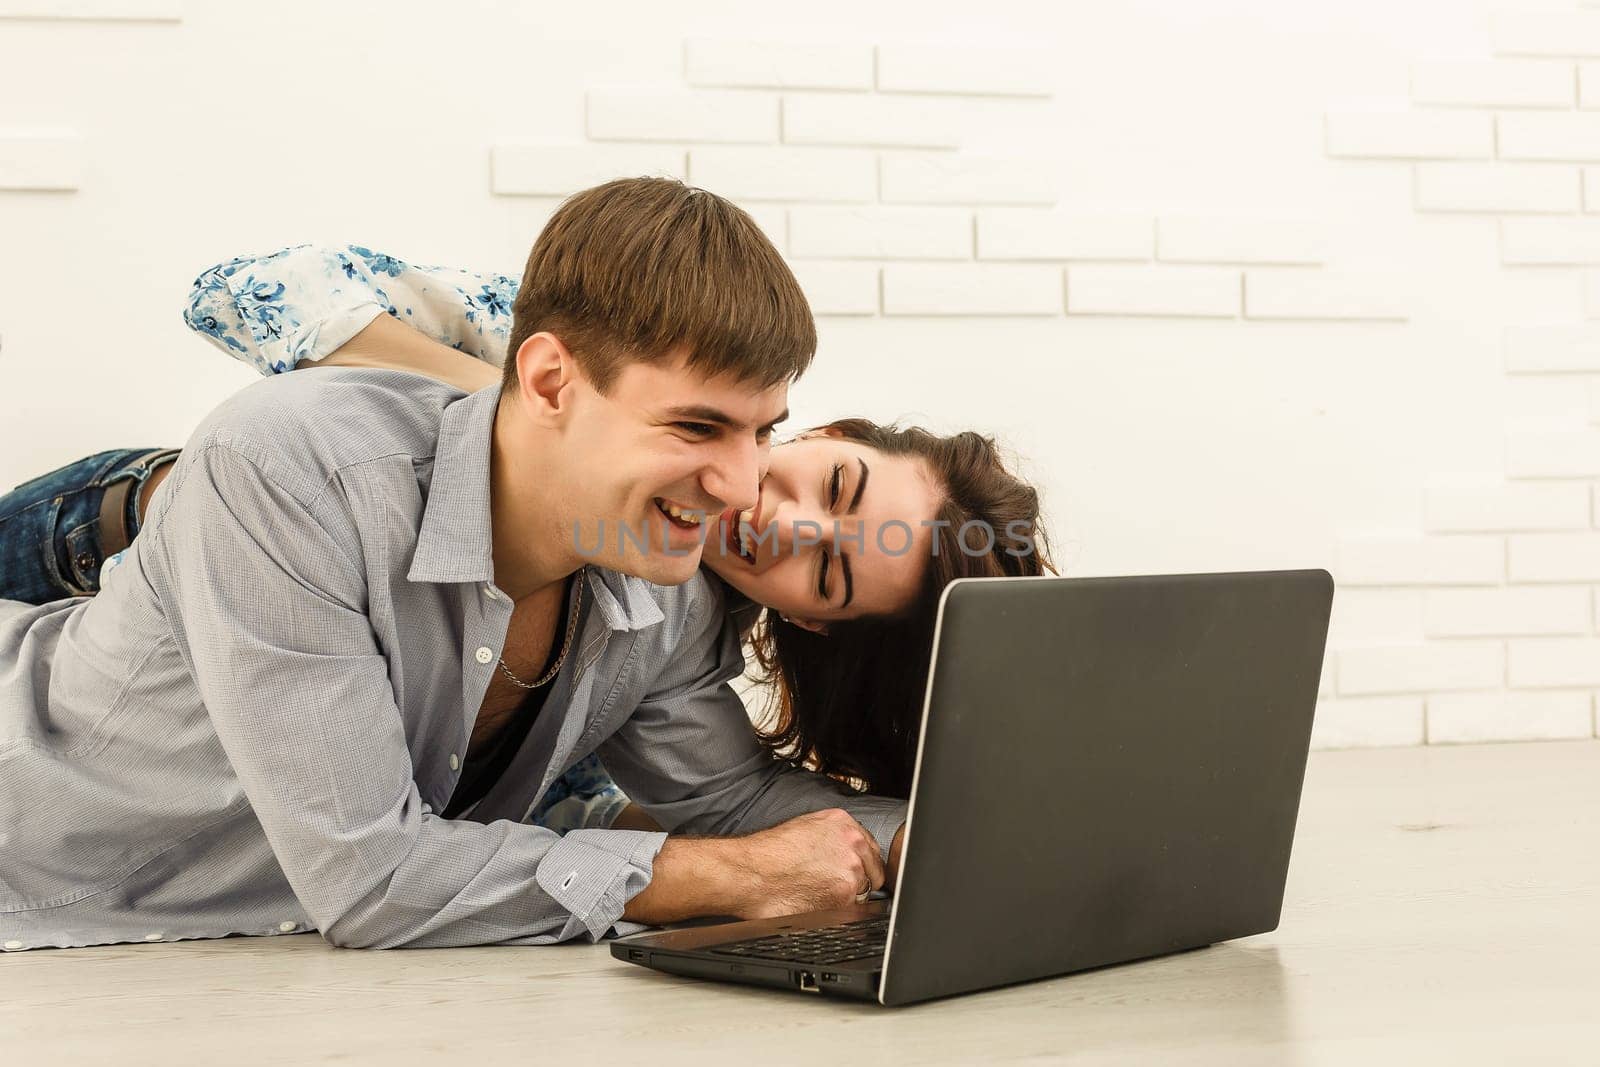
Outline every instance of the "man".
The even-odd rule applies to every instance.
[[[806,369],[816,344],[808,306],[778,254],[744,213],[714,195],[661,179],[612,182],[569,199],[538,238],[525,270],[502,387],[471,394],[400,372],[341,369],[275,377],[242,391],[201,424],[151,505],[140,535],[94,599],[0,605],[0,937],[6,949],[317,930],[334,945],[370,947],[542,943],[706,914],[770,915],[838,905],[884,883],[904,804],[847,794],[822,778],[774,764],[757,744],[728,682],[743,666],[716,587],[699,574],[700,522],[753,505],[772,427],[786,415],[787,384]],[[621,787],[670,832],[576,830],[563,837],[522,820],[556,776],[597,747]]]

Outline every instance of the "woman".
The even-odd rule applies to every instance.
[[[745,554],[705,551],[703,564],[736,593],[727,599],[767,686],[767,717],[759,736],[776,757],[807,765],[881,795],[908,796],[925,683],[924,673],[880,666],[928,662],[939,594],[954,578],[1052,573],[1039,520],[1038,493],[1005,470],[992,439],[970,432],[948,436],[845,418],[774,447],[757,506],[745,515]],[[517,283],[505,277],[410,265],[364,248],[322,249],[303,246],[261,257],[230,260],[206,272],[195,283],[185,321],[223,350],[269,375],[311,365],[386,367],[424,373],[472,391],[498,382]],[[87,457],[0,496],[0,598],[41,602],[97,591],[102,568],[116,565],[177,450],[120,449]],[[858,568],[872,567],[871,581],[827,581],[827,569],[845,565],[837,553],[787,551],[798,529],[829,529],[847,501],[860,506],[869,477],[875,481],[868,508],[893,500],[923,511],[935,545],[902,561],[885,552],[859,555]],[[557,782],[533,813],[535,822],[560,830],[581,826],[649,827],[648,817],[631,806],[592,756]]]

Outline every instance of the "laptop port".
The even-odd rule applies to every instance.
[[[647,958],[647,954],[644,950],[630,949],[628,953],[628,957],[630,961],[645,961]]]
[[[814,992],[820,992],[816,976],[813,972],[805,971],[801,971],[798,975],[798,987],[803,991]]]
[[[850,977],[830,972],[822,972],[820,981],[824,984],[844,984],[849,982]]]

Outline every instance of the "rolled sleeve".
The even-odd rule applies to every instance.
[[[560,935],[564,941],[586,931],[591,940],[598,940],[617,925],[629,901],[647,886],[653,874],[653,862],[668,836],[661,832],[582,829],[569,832],[548,851],[535,872],[541,889],[572,916]]]

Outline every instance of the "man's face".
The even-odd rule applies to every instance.
[[[727,510],[754,506],[759,482],[766,472],[774,425],[787,417],[787,382],[765,389],[723,378],[711,379],[686,368],[682,357],[657,365],[630,363],[620,372],[608,394],[601,394],[582,378],[575,385],[582,392],[564,431],[574,469],[572,511],[577,527],[566,532],[584,560],[664,585],[679,584],[691,578],[701,562],[704,540],[715,535],[717,518]]]

